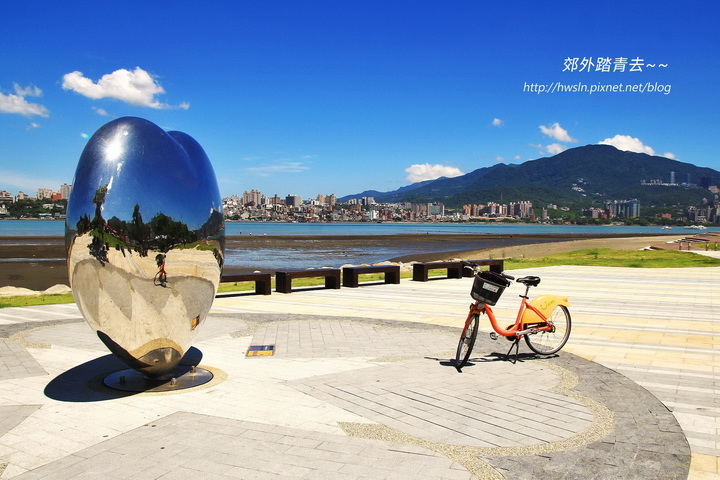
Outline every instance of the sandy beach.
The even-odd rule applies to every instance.
[[[670,235],[630,237],[610,237],[575,239],[562,241],[558,240],[546,243],[529,243],[504,247],[473,250],[466,250],[454,252],[444,255],[429,255],[430,259],[416,259],[420,261],[447,260],[454,258],[468,259],[491,258],[534,258],[578,250],[596,248],[608,248],[618,250],[639,250],[652,245],[659,244],[680,239],[686,236]],[[409,261],[405,256],[393,260],[398,261]]]
[[[669,235],[635,236],[542,235],[423,235],[311,236],[238,236],[226,237],[226,251],[239,248],[256,251],[260,254],[266,249],[314,252],[341,252],[348,249],[384,249],[402,252],[406,248],[411,254],[394,256],[385,260],[400,262],[443,260],[453,258],[475,259],[482,258],[534,257],[587,248],[639,249],[650,245],[683,238],[679,233]],[[68,284],[64,239],[60,237],[1,237],[0,242],[0,287],[11,286],[42,290],[57,284]],[[269,269],[250,263],[236,265],[226,263],[224,273],[243,272]],[[345,262],[338,256],[337,267]]]

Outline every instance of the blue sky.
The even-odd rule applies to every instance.
[[[117,2],[14,2],[4,5],[0,43],[0,189],[31,194],[39,187],[58,188],[61,183],[70,183],[88,136],[115,117],[143,116],[167,130],[180,130],[196,138],[213,163],[223,197],[255,188],[268,195],[315,197],[318,193],[344,195],[371,189],[385,191],[438,175],[456,175],[501,162],[516,163],[550,155],[567,148],[606,141],[623,148],[670,156],[684,162],[720,169],[717,142],[720,124],[720,35],[717,28],[720,6],[714,2],[625,1],[582,2],[390,1],[131,1]],[[559,92],[557,88],[582,84],[594,88],[623,84],[663,92]],[[610,71],[601,71],[598,58],[609,58]],[[590,69],[579,70],[583,59],[591,59]],[[538,84],[555,91],[537,94]]]

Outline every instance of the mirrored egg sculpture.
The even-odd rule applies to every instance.
[[[103,125],[89,140],[81,155],[75,174],[66,216],[66,242],[70,284],[80,311],[101,340],[113,353],[146,378],[159,378],[171,374],[188,350],[210,309],[219,284],[224,255],[224,222],[221,198],[212,166],[203,148],[190,136],[182,132],[166,131],[142,118],[124,117]]]

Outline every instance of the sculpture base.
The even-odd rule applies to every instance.
[[[123,391],[134,392],[166,392],[180,390],[194,387],[202,385],[213,379],[213,374],[204,368],[185,366],[177,366],[170,373],[158,378],[152,378],[132,369],[128,369],[112,373],[105,377],[103,381],[104,385],[110,388]]]

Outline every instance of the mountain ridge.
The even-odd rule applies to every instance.
[[[389,192],[367,191],[338,199],[344,201],[371,195],[377,202],[390,203],[406,201],[413,202],[441,202],[453,208],[468,203],[485,203],[491,201],[522,201],[581,204],[589,205],[607,200],[637,198],[646,204],[667,203],[682,203],[693,204],[711,197],[706,188],[684,188],[680,185],[669,186],[671,172],[675,172],[676,184],[685,183],[688,177],[693,184],[719,185],[720,181],[720,172],[710,168],[697,166],[664,157],[620,150],[613,146],[596,144],[572,148],[553,156],[530,160],[520,164],[498,164],[488,167],[482,167],[460,176],[449,178],[445,177],[411,184]],[[641,185],[642,180],[649,182],[660,179],[666,185]]]

